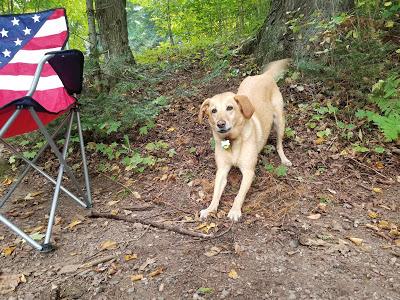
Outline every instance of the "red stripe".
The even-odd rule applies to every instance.
[[[16,63],[12,64],[9,64],[0,69],[0,75],[24,75],[33,76],[36,70],[37,66],[36,64]],[[42,70],[41,77],[45,77],[57,74],[49,64],[45,64]]]
[[[65,11],[62,9],[56,9],[52,15],[51,14],[47,20],[49,20],[56,19],[60,17],[65,16]]]
[[[65,31],[58,34],[46,36],[44,37],[39,37],[31,39],[22,49],[23,50],[35,50],[48,49],[60,47],[63,45],[67,37],[68,36],[67,31]]]
[[[51,89],[43,91],[36,91],[32,97],[41,105],[48,111],[56,113],[66,109],[73,103],[75,102],[75,99],[66,92],[65,88],[61,87],[62,88]],[[23,97],[26,95],[26,91],[0,90],[0,108],[6,105],[15,100]]]
[[[28,110],[24,109],[18,116],[14,122],[3,136],[5,138],[6,138],[26,133],[31,132],[38,129],[38,127]],[[66,111],[63,111],[57,114],[51,114],[44,112],[38,112],[38,116],[45,125],[62,115]],[[15,110],[15,107],[10,106],[2,110],[0,114],[0,129],[10,117]]]

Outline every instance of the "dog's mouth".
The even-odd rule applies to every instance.
[[[219,129],[218,127],[217,132],[220,133],[226,133],[230,131],[231,129],[232,128],[227,128]]]

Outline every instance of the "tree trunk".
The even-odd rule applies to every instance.
[[[127,63],[135,63],[128,41],[127,17],[126,14],[126,0],[95,0],[96,10],[96,16],[98,23],[101,45],[106,54],[111,61],[121,61]]]
[[[170,43],[173,47],[175,43],[174,42],[172,28],[172,20],[171,13],[170,0],[167,0],[167,14],[168,30],[168,34],[170,42]]]
[[[101,71],[99,62],[98,41],[96,26],[95,17],[95,13],[94,9],[93,0],[86,0],[87,14],[88,22],[89,48],[89,59],[93,69],[93,74],[92,74],[95,84],[95,88],[99,93],[102,89],[101,84]]]
[[[295,58],[302,54],[306,51],[305,44],[308,40],[308,36],[315,35],[317,29],[313,28],[307,32],[302,32],[302,39],[294,39],[293,30],[289,29],[288,21],[298,19],[301,23],[305,23],[308,19],[312,18],[321,20],[328,19],[335,15],[351,10],[354,6],[354,0],[333,0],[329,1],[323,0],[272,0],[269,14],[266,19],[255,38],[242,47],[242,52],[247,53],[254,53],[258,63],[262,65],[274,60],[289,57]]]

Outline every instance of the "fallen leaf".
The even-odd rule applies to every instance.
[[[373,211],[369,211],[368,214],[369,218],[374,219],[378,218],[378,213],[377,213]]]
[[[133,191],[132,194],[136,199],[141,199],[141,195],[136,191]]]
[[[324,143],[325,141],[326,140],[322,137],[317,138],[314,142],[316,145],[319,145]]]
[[[15,291],[16,287],[21,283],[21,275],[17,275],[3,274],[5,275],[0,275],[0,295],[4,295],[11,292]]]
[[[244,253],[244,250],[242,246],[241,246],[236,242],[235,241],[234,248],[236,254],[241,255]]]
[[[163,273],[163,269],[164,268],[160,267],[155,270],[149,273],[150,278],[151,277],[154,277],[159,275]]]
[[[396,229],[391,229],[389,233],[389,237],[390,236],[394,238],[398,237],[400,236],[400,232]]]
[[[111,215],[115,215],[114,216],[118,215],[119,211],[118,209],[115,209],[111,210]]]
[[[222,249],[216,246],[212,246],[214,247],[211,247],[208,251],[204,253],[207,257],[210,257],[218,255],[221,251]]]
[[[137,254],[126,254],[125,256],[124,254],[124,259],[125,261],[129,261],[135,259],[137,259],[138,255],[137,257]]]
[[[237,273],[233,268],[229,273],[229,275],[228,273],[229,278],[233,279],[237,279],[239,277]]]
[[[69,225],[67,225],[65,229],[69,229],[71,230],[78,225],[82,223],[82,221],[78,219],[73,220]]]
[[[395,245],[398,247],[400,247],[400,239],[398,239],[394,241]]]
[[[101,250],[112,250],[117,248],[117,242],[111,240],[107,240],[103,242],[100,247]]]
[[[375,166],[379,169],[383,169],[384,168],[384,164],[382,162],[378,161],[375,163]]]
[[[321,215],[322,214],[316,213],[318,214],[312,214],[308,216],[307,217],[307,218],[312,220],[316,220],[320,219]]]
[[[138,274],[130,276],[131,281],[134,282],[141,280],[144,278],[143,274]]]
[[[3,248],[2,253],[2,255],[6,256],[5,257],[9,256],[13,253],[16,248],[16,246],[11,246]]]
[[[27,277],[23,274],[22,273],[20,279],[22,283],[26,283],[27,282],[26,278]]]
[[[33,240],[37,241],[41,241],[43,239],[45,235],[40,233],[41,232],[36,232],[34,233],[29,235]]]
[[[36,192],[28,193],[24,198],[24,200],[31,200],[35,198],[37,196],[43,193],[42,191],[38,191],[40,192]]]
[[[204,287],[200,287],[196,292],[198,294],[208,294],[213,293],[213,288]]]
[[[171,127],[167,129],[168,132],[172,132],[176,130],[174,127]]]
[[[390,224],[389,222],[385,220],[381,220],[381,222],[380,220],[377,226],[382,229],[390,229]]]
[[[382,189],[377,187],[373,187],[372,190],[373,192],[377,193],[381,193],[382,191]]]
[[[140,271],[144,271],[146,268],[148,266],[154,263],[155,263],[156,259],[154,258],[147,258],[146,260],[139,268]]]
[[[348,237],[348,239],[356,245],[359,246],[362,244],[363,244],[363,239],[354,237]]]
[[[79,269],[80,265],[78,264],[72,264],[70,265],[66,265],[61,268],[58,272],[59,275],[67,274],[69,273],[73,273]]]
[[[112,206],[120,202],[120,200],[114,200],[107,202],[107,204],[108,206]]]
[[[2,182],[3,185],[7,185],[7,186],[11,184],[13,181],[9,178],[5,178]]]

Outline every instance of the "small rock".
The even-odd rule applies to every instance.
[[[224,299],[229,295],[229,291],[224,289],[223,289],[220,296],[220,299]]]
[[[351,209],[354,207],[352,205],[348,203],[344,203],[343,206],[343,207],[347,209]]]
[[[290,239],[289,246],[292,248],[297,248],[299,245],[299,241],[296,239],[292,239],[291,241]]]
[[[163,292],[165,285],[164,287],[164,283],[161,283],[158,290],[159,292]]]
[[[135,289],[136,288],[132,287],[128,289],[127,292],[129,294],[133,293],[135,290]]]

